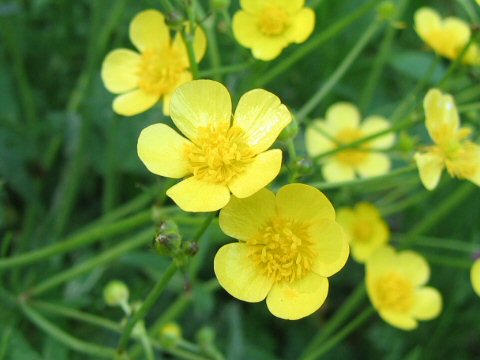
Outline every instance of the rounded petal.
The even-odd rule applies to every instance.
[[[241,199],[232,196],[228,204],[220,211],[219,220],[219,224],[222,231],[227,235],[237,239],[245,241],[255,236],[267,221],[275,216],[276,212],[275,201],[275,196],[271,191],[264,188],[247,198]]]
[[[453,44],[452,45],[453,51],[460,53],[463,47],[467,44],[471,37],[471,33],[469,25],[464,21],[458,18],[452,17],[444,18],[443,25],[444,34],[448,34],[449,38],[449,43]]]
[[[159,99],[159,95],[153,95],[145,93],[143,90],[138,89],[118,96],[114,99],[113,106],[113,110],[118,114],[125,116],[133,116],[141,113],[153,107],[157,103]]]
[[[451,95],[446,94],[442,94],[440,90],[436,89],[430,89],[425,96],[423,103],[426,119],[426,126],[431,138],[437,143],[444,137],[445,132],[449,132],[453,133],[458,129],[460,122],[454,99]]]
[[[429,320],[434,318],[438,316],[442,309],[442,299],[441,295],[437,289],[430,287],[424,287],[416,290],[415,295],[414,305],[412,310],[412,314],[416,319],[421,320]]]
[[[475,292],[479,297],[480,295],[480,259],[479,259],[474,262],[474,263],[471,269],[470,274],[470,275],[472,286]]]
[[[233,243],[222,246],[214,257],[214,272],[221,286],[231,295],[243,301],[250,302],[258,302],[264,300],[272,287],[272,280],[260,273],[255,265],[248,256],[248,245],[240,243]]]
[[[255,89],[244,94],[240,99],[235,112],[233,123],[241,128],[245,131],[247,144],[257,153],[264,151],[270,147],[278,137],[280,133],[291,121],[292,117],[286,106],[282,104],[279,98],[275,95],[263,89]]]
[[[239,174],[228,183],[228,186],[231,191],[236,197],[243,198],[250,196],[269,184],[278,174],[280,170],[282,161],[282,150],[274,149],[258,154],[251,163],[247,165],[243,173]]]
[[[309,8],[304,8],[294,15],[292,17],[290,25],[286,31],[285,36],[287,38],[292,42],[297,43],[302,43],[310,36],[314,29],[315,21],[315,14],[313,10]]]
[[[338,182],[347,181],[355,179],[355,172],[353,167],[344,164],[334,159],[328,159],[325,163],[322,168],[322,173],[326,181],[331,182]]]
[[[334,221],[326,219],[313,224],[310,229],[310,235],[312,240],[315,241],[315,247],[317,256],[313,264],[312,271],[324,277],[328,277],[336,273],[342,269],[348,259],[349,253],[349,247],[347,237],[339,224]]]
[[[385,154],[379,153],[375,153],[371,152],[357,167],[358,174],[363,177],[370,177],[377,176],[385,174],[390,170],[391,164],[389,157]]]
[[[323,193],[314,187],[308,185],[297,183],[284,185],[277,193],[276,198],[276,203],[278,214],[286,218],[295,219],[302,221],[316,222],[325,220],[335,221],[335,211],[331,203]]]
[[[389,238],[389,230],[385,223],[381,222],[375,224],[374,232],[371,239],[366,243],[356,241],[352,242],[351,246],[351,250],[352,256],[357,262],[363,263],[367,260],[370,255],[380,247],[387,243]]]
[[[170,115],[170,110],[171,102],[173,94],[176,89],[176,88],[173,91],[164,95],[162,103],[163,114],[167,116]],[[192,76],[191,72],[187,70],[180,74],[176,87],[180,87],[179,86],[192,80]]]
[[[294,281],[290,283],[286,282],[278,283],[274,284],[268,295],[266,300],[269,311],[274,315],[280,318],[290,320],[296,320],[307,316],[319,309],[326,299],[328,292],[328,279],[314,273],[310,273],[299,280]]]
[[[365,119],[361,126],[361,129],[365,137],[381,132],[390,128],[389,122],[384,118],[380,116],[370,116]],[[390,133],[380,136],[368,142],[368,147],[376,149],[387,149],[391,147],[395,141],[395,135],[392,131]]]
[[[225,206],[230,201],[230,192],[227,186],[219,184],[210,183],[197,180],[192,176],[169,188],[166,193],[182,210],[193,212],[206,212],[219,210]]]
[[[323,134],[329,134],[328,129],[325,122],[323,121],[316,120],[307,128],[305,133],[306,137],[305,144],[307,152],[310,156],[314,157],[331,150],[336,147],[335,143],[327,136]]]
[[[430,8],[426,7],[422,7],[416,11],[414,15],[415,29],[419,36],[428,43],[430,38],[430,34],[434,33],[440,29],[442,20],[439,14],[434,10]]]
[[[148,169],[151,172],[158,175],[173,178],[181,178],[192,172],[190,166],[184,154],[184,147],[191,143],[184,138],[167,125],[163,124],[154,124],[142,130],[138,139],[137,148],[138,156]]]
[[[419,172],[420,179],[427,190],[433,190],[438,184],[444,167],[444,163],[441,157],[434,153],[417,153],[414,155],[414,159],[417,165]]]
[[[133,44],[142,52],[148,48],[162,48],[169,45],[170,39],[169,30],[165,23],[165,20],[163,14],[156,10],[149,9],[141,12],[134,17],[130,25],[130,38]]]
[[[227,89],[220,83],[212,80],[195,80],[179,86],[173,95],[170,107],[170,111],[173,122],[186,137],[193,141],[196,139],[199,127],[205,127],[211,124],[222,122],[230,122],[232,112],[230,96]]]
[[[428,264],[424,258],[416,252],[410,251],[403,251],[399,253],[395,262],[395,265],[399,272],[400,272],[415,285],[417,286],[425,284],[428,280],[430,276],[430,269]]]
[[[406,314],[402,313],[398,313],[390,311],[379,311],[379,314],[382,318],[384,320],[391,325],[397,328],[404,330],[411,330],[415,329],[418,325],[417,321],[412,317]]]
[[[137,69],[141,59],[139,54],[131,50],[125,49],[117,49],[110,52],[103,61],[101,75],[105,87],[112,93],[117,94],[129,91],[135,89],[138,85],[138,80]]]
[[[373,252],[371,256],[367,260],[366,265],[367,285],[367,289],[369,289],[369,283],[374,283],[369,280],[374,280],[378,275],[382,275],[387,272],[393,269],[396,262],[396,253],[393,247],[385,245],[379,248]],[[369,291],[371,294],[375,293]],[[372,298],[372,296],[369,297]]]
[[[360,113],[357,107],[351,103],[345,102],[339,102],[330,106],[327,110],[326,115],[326,119],[331,129],[335,129],[337,132],[347,128],[350,129],[357,129],[359,125],[360,119]]]
[[[194,42],[193,45],[195,56],[196,61],[199,62],[204,56],[206,51],[207,45],[207,39],[204,30],[198,25],[195,30]],[[176,33],[172,46],[179,54],[179,56],[185,60],[185,66],[190,67],[187,49],[182,37],[180,33]]]

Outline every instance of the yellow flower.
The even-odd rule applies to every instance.
[[[285,47],[292,43],[302,43],[309,37],[313,30],[315,21],[315,14],[313,10],[309,8],[304,8],[304,0],[240,0],[242,9],[235,14],[233,20],[233,29],[234,35],[238,42],[243,46],[252,49],[252,53],[255,58],[266,61],[271,60],[277,57]]]
[[[414,16],[416,32],[434,51],[440,55],[453,60],[457,58],[470,40],[471,34],[469,25],[461,19],[454,17],[448,17],[443,20],[436,11],[428,7],[422,7],[416,11]],[[476,65],[480,65],[480,49],[476,44],[472,44],[464,55],[463,62],[469,64]]]
[[[414,156],[419,172],[422,183],[429,190],[435,189],[440,179],[442,171],[445,167],[451,176],[462,179],[466,179],[480,186],[480,146],[464,138],[469,136],[471,131],[467,128],[460,128],[460,121],[453,97],[448,94],[443,94],[437,89],[430,89],[426,96],[423,103],[426,119],[426,127],[430,136],[436,144],[425,148],[423,152],[417,152]]]
[[[106,88],[111,92],[118,95],[113,102],[113,109],[116,113],[126,116],[132,116],[144,112],[152,107],[163,98],[163,111],[165,115],[169,115],[169,105],[173,91],[180,85],[191,80],[192,76],[189,70],[189,61],[185,45],[179,33],[171,42],[169,29],[165,23],[164,15],[156,10],[146,10],[136,15],[130,25],[130,39],[140,53],[127,49],[117,49],[110,52],[106,57],[103,62],[101,75]],[[197,26],[194,43],[194,51],[198,62],[203,57],[206,47],[206,39],[203,31]]]
[[[474,263],[471,269],[470,275],[472,286],[475,292],[479,297],[480,295],[480,259],[477,259]]]
[[[438,316],[442,308],[442,299],[440,294],[435,288],[424,286],[429,279],[430,271],[428,264],[423,257],[412,251],[405,251],[397,253],[392,247],[384,246],[375,251],[368,259],[366,263],[366,279],[367,291],[373,306],[382,318],[392,326],[405,330],[411,330],[417,327],[418,320],[429,320]]]
[[[252,90],[242,95],[232,119],[232,103],[227,89],[220,83],[209,80],[196,80],[180,86],[174,94],[171,103],[171,118],[184,137],[165,124],[154,124],[144,129],[139,136],[137,149],[140,159],[152,173],[171,178],[187,178],[169,189],[166,194],[172,198],[179,207],[186,211],[215,211],[225,206],[230,199],[230,192],[240,198],[248,197],[272,181],[278,174],[281,166],[282,152],[277,149],[267,151],[284,127],[290,123],[291,115],[288,110],[274,94],[261,89]]]
[[[338,272],[344,265],[348,257],[349,249],[346,237],[340,226],[335,220],[335,211],[328,199],[314,187],[302,184],[290,184],[281,188],[276,195],[265,188],[245,199],[232,198],[227,206],[221,210],[219,218],[220,227],[224,233],[239,240],[239,242],[225,245],[219,249],[214,260],[215,273],[219,282],[232,296],[247,302],[259,302],[265,299],[271,313],[280,318],[293,320],[308,316],[319,308],[325,300],[328,292],[328,277]]]
[[[337,221],[343,228],[348,238],[350,244],[352,256],[358,263],[364,263],[371,254],[378,248],[388,242],[390,235],[389,228],[387,224],[382,218],[378,210],[373,204],[363,202],[358,204],[353,208],[345,208],[339,209],[337,216]]]
[[[326,120],[315,120],[306,131],[306,148],[310,156],[316,156],[335,149],[340,145],[344,145],[389,128],[389,122],[381,116],[369,116],[360,126],[360,113],[355,105],[344,102],[334,104],[327,109]],[[362,177],[382,175],[389,171],[391,164],[388,156],[375,150],[382,150],[387,149],[393,145],[395,138],[392,132],[364,143],[356,148],[346,149],[324,159],[322,171],[325,179],[331,182],[353,180],[357,174]]]

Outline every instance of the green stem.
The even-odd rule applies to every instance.
[[[57,327],[25,304],[20,304],[20,307],[24,315],[32,322],[50,336],[70,348],[79,352],[101,358],[105,358],[112,359],[115,355],[115,350],[111,348],[105,347],[87,342],[74,337]]]
[[[24,294],[25,297],[37,296],[52,288],[81,275],[99,266],[103,265],[112,261],[126,253],[151,241],[152,237],[152,230],[148,229],[129,239],[109,249],[103,253],[65,271],[50,277],[39,283]]]
[[[208,45],[207,49],[210,61],[211,68],[212,74],[213,79],[221,82],[222,80],[221,72],[217,71],[221,68],[221,60],[215,28],[216,24],[216,15],[214,14],[207,19],[203,22],[207,38]],[[197,10],[198,14],[201,19],[205,18],[205,12],[199,3],[197,3]],[[202,74],[200,71],[200,77]]]
[[[472,254],[480,250],[480,245],[476,244],[469,243],[462,241],[454,239],[442,238],[427,236],[418,236],[417,234],[414,238],[415,245],[420,246],[431,248],[448,250],[461,252],[469,254]]]
[[[192,259],[188,271],[191,280],[195,279],[196,276],[202,265],[208,253],[210,243],[210,239],[205,239],[208,241],[203,242],[201,246],[199,246],[199,250],[197,254]],[[207,217],[199,228],[192,241],[198,243],[216,216],[216,212],[211,212]]]
[[[144,209],[148,205],[149,205],[154,198],[153,192],[149,191],[145,191],[133,199],[102,216],[101,218],[91,223],[96,224],[111,222],[115,221],[133,213],[137,212]]]
[[[195,18],[195,13],[194,11],[195,7],[194,0],[185,0],[185,4],[187,15],[189,20],[189,24],[188,29],[184,26],[181,31],[181,35],[183,40],[186,45],[188,58],[189,58],[190,68],[192,75],[193,80],[198,79],[199,75],[198,65],[195,54],[194,46],[196,25]]]
[[[471,111],[475,111],[480,109],[480,102],[476,102],[478,103],[473,103],[459,106],[458,109],[459,112],[462,113],[468,112]]]
[[[242,71],[253,65],[256,62],[252,60],[249,61],[244,63],[238,64],[229,65],[212,69],[204,70],[199,72],[199,76],[202,78],[218,75],[223,74],[235,73],[236,72]]]
[[[289,168],[290,172],[289,181],[290,183],[294,183],[296,180],[298,176],[298,174],[296,166],[297,156],[295,146],[293,139],[289,139],[286,143],[289,155]]]
[[[390,206],[381,207],[380,211],[383,217],[388,216],[397,213],[406,209],[414,205],[423,201],[431,195],[428,192],[423,191],[401,201],[399,201],[394,204]],[[418,177],[416,181],[418,184]]]
[[[170,280],[177,271],[177,267],[173,262],[166,270],[159,282],[158,282],[150,292],[140,308],[128,322],[126,327],[119,341],[117,349],[117,353],[122,354],[127,346],[131,333],[136,323],[144,318],[160,296]]]
[[[430,263],[438,265],[452,268],[463,269],[470,269],[472,266],[472,260],[453,257],[449,256],[441,255],[442,256],[431,254],[422,254],[426,259]]]
[[[307,116],[319,103],[338,82],[345,74],[360,54],[383,23],[382,21],[377,20],[372,22],[362,36],[333,73],[331,75],[328,79],[317,91],[303,106],[298,112],[296,118],[299,123],[303,121]]]
[[[289,56],[275,66],[255,82],[255,87],[261,87],[273,80],[311,52],[321,45],[334,37],[355,21],[363,16],[378,4],[382,0],[371,0],[352,13],[337,21],[328,28],[311,39],[303,45],[299,47]]]
[[[164,9],[165,9],[167,13],[171,13],[175,11],[175,9],[173,5],[171,4],[169,0],[161,0],[162,5]]]

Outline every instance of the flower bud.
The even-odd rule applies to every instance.
[[[298,123],[295,118],[296,117],[293,117],[291,122],[287,127],[283,129],[279,136],[279,140],[284,141],[292,140],[293,139],[297,136],[299,128]]]
[[[105,288],[103,294],[105,302],[110,306],[117,306],[127,302],[129,297],[129,291],[127,286],[123,282],[116,280],[114,280],[109,282]]]
[[[160,255],[165,256],[170,256],[174,254],[180,247],[181,243],[181,237],[178,230],[178,226],[174,222],[170,220],[166,220],[161,224],[153,241],[153,246]]]
[[[176,346],[179,341],[182,337],[182,332],[181,328],[177,323],[173,322],[169,322],[162,327],[159,332],[159,336],[161,345],[166,348],[172,348]]]

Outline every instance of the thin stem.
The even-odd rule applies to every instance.
[[[162,5],[166,11],[167,13],[171,13],[175,11],[175,9],[173,5],[171,4],[169,0],[161,0]]]
[[[183,40],[186,45],[188,58],[189,58],[190,68],[191,73],[194,80],[199,78],[199,74],[198,65],[195,54],[194,46],[196,25],[194,8],[195,8],[194,0],[185,0],[186,11],[189,20],[189,24],[188,29],[184,26],[181,31],[181,35]]]
[[[217,71],[221,68],[221,60],[215,28],[216,24],[216,14],[212,14],[203,22],[207,38],[208,45],[207,49],[209,57],[213,79],[217,81],[221,81],[222,79],[221,72]],[[198,14],[201,19],[205,18],[205,12],[199,3],[197,3],[197,10]]]
[[[158,283],[154,287],[150,292],[140,308],[128,322],[126,327],[119,341],[117,349],[117,353],[123,353],[128,342],[132,331],[136,323],[144,318],[160,296],[170,280],[177,271],[177,267],[173,262],[166,270]]]
[[[396,202],[390,206],[381,207],[380,211],[383,216],[388,216],[397,213],[406,209],[414,205],[423,201],[431,195],[428,192],[422,191],[418,193],[401,201]],[[416,183],[420,180],[417,178]]]
[[[199,76],[202,78],[208,77],[216,75],[234,73],[242,71],[253,65],[256,62],[253,60],[251,60],[244,63],[238,64],[227,65],[222,67],[218,67],[213,69],[203,70],[199,72]]]
[[[215,212],[211,212],[204,221],[201,226],[198,230],[196,234],[193,239],[194,242],[198,242],[204,234],[210,225],[213,220],[216,216],[217,213]]]
[[[463,253],[472,254],[480,250],[480,245],[476,244],[469,243],[462,241],[454,239],[442,238],[427,236],[414,236],[415,245],[424,247],[454,251],[463,252]]]
[[[439,256],[434,254],[423,254],[429,263],[452,268],[465,269],[470,269],[472,266],[472,260],[468,259],[452,257],[443,255]]]

